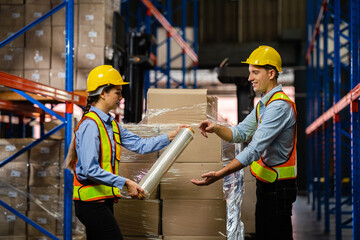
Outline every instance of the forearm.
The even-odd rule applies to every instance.
[[[214,129],[214,132],[221,138],[226,141],[232,141],[233,137],[231,129],[227,127],[219,125],[218,123]]]
[[[240,170],[245,167],[236,159],[233,159],[229,164],[220,170],[216,172],[216,175],[220,178],[222,178],[230,174]]]

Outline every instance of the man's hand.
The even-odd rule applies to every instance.
[[[133,198],[143,199],[144,198],[140,196],[139,193],[142,193],[143,196],[145,193],[145,191],[135,182],[129,179],[127,179],[125,183],[125,184],[130,195]]]
[[[220,178],[215,171],[212,171],[201,175],[202,178],[204,178],[203,180],[193,179],[191,179],[191,182],[196,185],[200,186],[204,186],[209,185],[215,182],[220,179]]]
[[[184,124],[180,125],[176,130],[171,131],[168,133],[168,137],[169,141],[172,141],[180,131],[181,129],[186,127],[190,127],[190,126]]]
[[[207,131],[209,133],[214,133],[215,129],[215,128],[217,125],[218,124],[208,121],[210,120],[206,120],[201,122],[200,122],[199,126],[200,132],[204,137],[208,138],[207,133],[206,135]]]

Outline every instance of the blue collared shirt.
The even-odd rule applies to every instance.
[[[96,122],[90,119],[85,119],[80,125],[75,134],[76,138],[75,141],[78,160],[75,171],[78,177],[82,180],[88,179],[98,183],[119,188],[120,190],[125,185],[126,178],[108,172],[101,168],[98,162],[100,154],[100,143],[99,132]],[[170,142],[166,134],[155,137],[147,138],[141,138],[130,131],[122,127],[119,124],[121,145],[131,151],[142,154],[158,151],[168,145]],[[106,114],[96,107],[93,106],[89,109],[97,114],[103,122],[110,138],[113,153],[111,162],[114,164],[115,148],[113,134],[112,122],[113,118],[110,114]]]
[[[285,101],[274,101],[266,107],[265,107],[270,98],[274,93],[282,90],[282,86],[278,85],[260,99],[259,118],[263,120],[257,126],[256,115],[256,108],[254,108],[248,116],[240,123],[234,127],[230,127],[233,135],[232,142],[244,142],[248,140],[252,137],[251,141],[246,148],[236,156],[242,165],[247,166],[253,162],[259,160],[261,156],[267,165],[272,166],[283,163],[288,159],[292,149],[293,149],[296,119],[296,115],[291,105]]]

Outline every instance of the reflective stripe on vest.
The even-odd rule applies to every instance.
[[[271,183],[277,180],[281,180],[290,179],[296,178],[297,174],[297,161],[296,156],[297,134],[297,124],[295,124],[295,133],[293,139],[294,145],[289,157],[286,162],[279,165],[273,166],[267,166],[260,156],[260,158],[258,161],[255,161],[251,164],[250,169],[251,173],[259,180]],[[292,107],[296,115],[297,113],[295,104],[283,91],[274,93],[272,97],[271,97],[266,105],[266,107],[272,102],[278,100],[283,100],[288,102]],[[258,103],[256,107],[256,120],[261,123],[261,117],[259,120],[260,108]]]
[[[114,134],[115,146],[115,163],[113,167],[111,162],[112,156],[112,149],[110,139],[107,132],[105,127],[99,116],[94,112],[88,112],[80,122],[77,127],[75,132],[85,118],[91,119],[96,122],[97,126],[99,130],[101,151],[100,155],[99,164],[101,168],[118,176],[118,170],[120,158],[121,148],[120,135],[119,128],[115,120],[112,121],[113,130]],[[90,181],[90,184],[84,185],[78,181],[75,171],[74,178],[73,200],[89,201],[93,201],[112,198],[120,198],[120,189],[104,185]]]

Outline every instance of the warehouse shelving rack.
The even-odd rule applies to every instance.
[[[134,20],[136,20],[136,30],[139,32],[151,33],[157,38],[157,31],[160,25],[167,31],[167,37],[165,41],[154,45],[151,52],[156,60],[157,48],[166,43],[166,63],[161,66],[155,65],[154,69],[155,75],[155,81],[150,83],[150,75],[148,70],[145,79],[145,97],[148,89],[152,86],[156,88],[158,87],[158,82],[166,76],[166,87],[171,88],[173,82],[178,87],[187,88],[186,79],[186,54],[193,62],[193,77],[194,81],[192,85],[193,88],[197,88],[197,78],[198,58],[197,54],[198,50],[198,0],[182,0],[180,5],[173,8],[172,4],[172,0],[166,0],[166,5],[162,5],[158,0],[139,0],[136,14],[130,11],[130,0],[122,0],[121,13],[125,18],[127,32],[130,32],[130,23]],[[188,41],[186,36],[187,16],[187,7],[191,1],[193,5],[193,27],[194,31],[193,42]],[[182,76],[181,80],[174,79],[171,75],[171,62],[179,58],[182,57],[182,62],[181,66]],[[171,58],[171,41],[174,40],[182,48],[182,53]],[[178,33],[174,26],[172,19],[173,14],[178,11],[181,11],[181,26],[177,26],[180,30]],[[164,15],[160,13],[164,11]]]
[[[52,15],[64,7],[66,11],[66,33],[65,37],[66,45],[66,70],[65,91],[41,84],[0,71],[0,85],[8,87],[32,103],[37,105],[47,113],[57,118],[64,123],[56,127],[10,157],[0,162],[0,167],[2,167],[23,153],[35,146],[43,140],[61,129],[65,127],[65,153],[67,153],[71,141],[73,104],[86,105],[86,98],[80,95],[74,94],[73,89],[73,67],[74,25],[74,0],[63,0],[63,2],[36,20],[32,22],[6,39],[0,42],[0,47],[2,47]],[[67,240],[72,239],[72,175],[69,169],[64,169],[64,203],[63,222],[64,226],[63,231],[63,239]],[[34,97],[26,93],[27,92],[51,98],[61,102],[65,102],[66,106],[66,112],[64,117],[48,108]],[[59,239],[48,231],[7,204],[0,200],[0,205],[12,212],[17,216],[31,225],[52,239]],[[6,101],[1,101],[1,108],[8,110],[19,110],[19,105]]]
[[[359,222],[360,212],[360,191],[359,186],[360,178],[359,109],[358,103],[360,94],[359,71],[359,0],[318,0],[313,2],[308,0],[307,15],[307,24],[309,32],[306,57],[308,65],[307,72],[307,130],[306,128],[308,150],[307,165],[308,202],[312,202],[312,208],[317,211],[317,219],[320,220],[322,216],[322,208],[324,209],[325,231],[330,232],[330,214],[335,214],[336,239],[342,239],[342,229],[352,227],[353,239],[360,239],[360,226]],[[350,184],[348,191],[344,188]],[[351,205],[351,210],[347,209]]]

